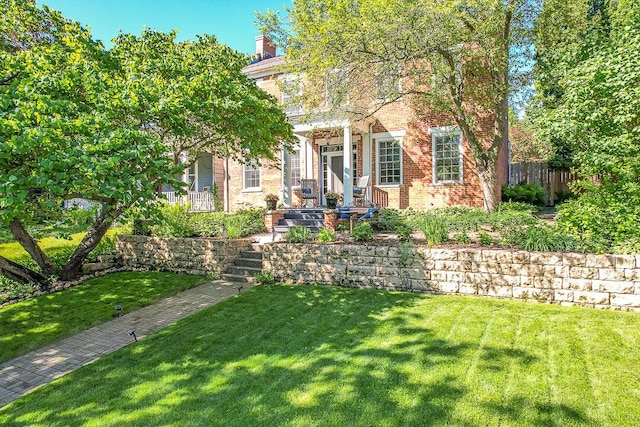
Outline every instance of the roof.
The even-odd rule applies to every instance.
[[[243,73],[249,76],[257,74],[261,74],[265,72],[270,70],[274,70],[280,66],[284,63],[284,56],[276,56],[276,57],[265,59],[253,64],[248,65],[242,69]]]

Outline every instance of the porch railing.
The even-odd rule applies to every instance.
[[[162,193],[166,198],[169,204],[177,204],[184,205],[189,202],[189,211],[194,212],[210,212],[215,210],[213,201],[212,192],[190,192],[186,195],[178,195],[174,192],[164,192]]]

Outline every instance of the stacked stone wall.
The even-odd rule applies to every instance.
[[[558,304],[640,311],[640,255],[603,255],[568,253],[546,253],[476,248],[448,249],[421,247],[368,246],[337,244],[330,245],[274,243],[263,248],[263,269],[272,271],[279,279],[301,283],[319,283],[346,286],[447,294],[480,295],[496,297],[543,301]]]
[[[222,272],[229,266],[242,250],[246,249],[250,244],[250,239],[185,238],[158,238],[134,235],[118,235],[116,241],[116,250],[121,257],[124,266],[131,269],[142,268],[200,275],[205,275],[210,272]]]

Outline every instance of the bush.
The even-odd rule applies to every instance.
[[[384,208],[379,211],[376,219],[372,221],[372,225],[375,230],[381,232],[379,231],[395,232],[399,226],[406,225],[406,221],[398,210],[389,208]]]
[[[535,183],[528,184],[524,183],[520,183],[511,188],[505,185],[502,188],[502,199],[514,202],[521,202],[538,206],[544,206],[545,202],[545,195],[543,187],[539,184]]]
[[[446,242],[448,239],[448,228],[445,219],[437,215],[432,214],[428,214],[421,217],[420,222],[420,229],[424,235],[428,245],[432,246]]]
[[[307,227],[301,226],[295,226],[290,228],[286,235],[286,241],[290,243],[304,243],[308,241],[310,237],[310,232]]]
[[[356,225],[351,233],[351,237],[352,237],[354,241],[358,241],[363,242],[372,240],[373,236],[373,232],[372,225],[368,222],[362,222]]]
[[[462,244],[464,245],[469,244],[471,240],[466,231],[461,231],[463,232],[457,233],[454,237],[454,238],[458,244]]]
[[[322,228],[318,233],[317,237],[319,241],[323,243],[327,243],[335,241],[336,237],[334,230],[327,228]]]
[[[246,209],[237,211],[226,215],[225,227],[226,229],[228,238],[235,238],[244,237],[252,234],[261,233],[264,229],[264,209],[260,208],[258,209]]]
[[[514,245],[521,249],[529,251],[535,251],[562,252],[575,250],[579,247],[578,242],[575,238],[546,225],[530,226],[523,230],[515,230],[505,236],[506,243]]]
[[[413,230],[408,226],[404,224],[401,224],[396,227],[396,232],[399,240],[402,241],[406,241],[410,240]]]
[[[274,275],[272,271],[268,271],[264,270],[259,272],[255,275],[256,284],[257,283],[261,285],[270,285],[275,284],[276,281]]]
[[[479,244],[483,246],[491,246],[494,244],[494,240],[492,236],[488,233],[485,231],[479,231],[478,236]]]
[[[158,237],[191,237],[196,236],[196,230],[189,216],[189,205],[169,204],[165,203],[159,208],[155,224],[151,226],[152,234]],[[136,226],[134,221],[134,235]]]
[[[101,240],[99,244],[90,252],[86,259],[86,262],[93,262],[97,261],[97,257],[101,255],[111,255],[116,253],[115,246],[115,237],[104,236]]]

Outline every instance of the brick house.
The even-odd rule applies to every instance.
[[[278,193],[282,206],[300,206],[299,193],[300,179],[316,179],[321,197],[320,204],[325,205],[324,195],[327,191],[343,194],[345,206],[352,202],[352,189],[360,176],[370,176],[366,200],[381,207],[422,209],[454,205],[483,207],[482,189],[471,157],[469,146],[452,118],[423,111],[419,114],[402,100],[383,107],[365,120],[329,118],[319,114],[316,119],[303,118],[301,107],[287,102],[292,96],[290,91],[280,89],[294,86],[295,78],[282,72],[283,56],[277,56],[275,47],[262,35],[256,38],[256,59],[242,71],[261,88],[283,103],[298,139],[295,153],[281,152],[281,169],[266,164],[261,167],[243,165],[230,160],[202,158],[185,174],[185,180],[191,184],[192,191],[199,192],[215,183],[226,210],[233,210],[245,206],[265,206],[264,197],[267,193]],[[506,140],[498,160],[497,177],[498,187],[507,182],[508,162],[508,146]],[[493,120],[479,120],[479,128],[487,130],[479,134],[489,142],[493,134]]]

